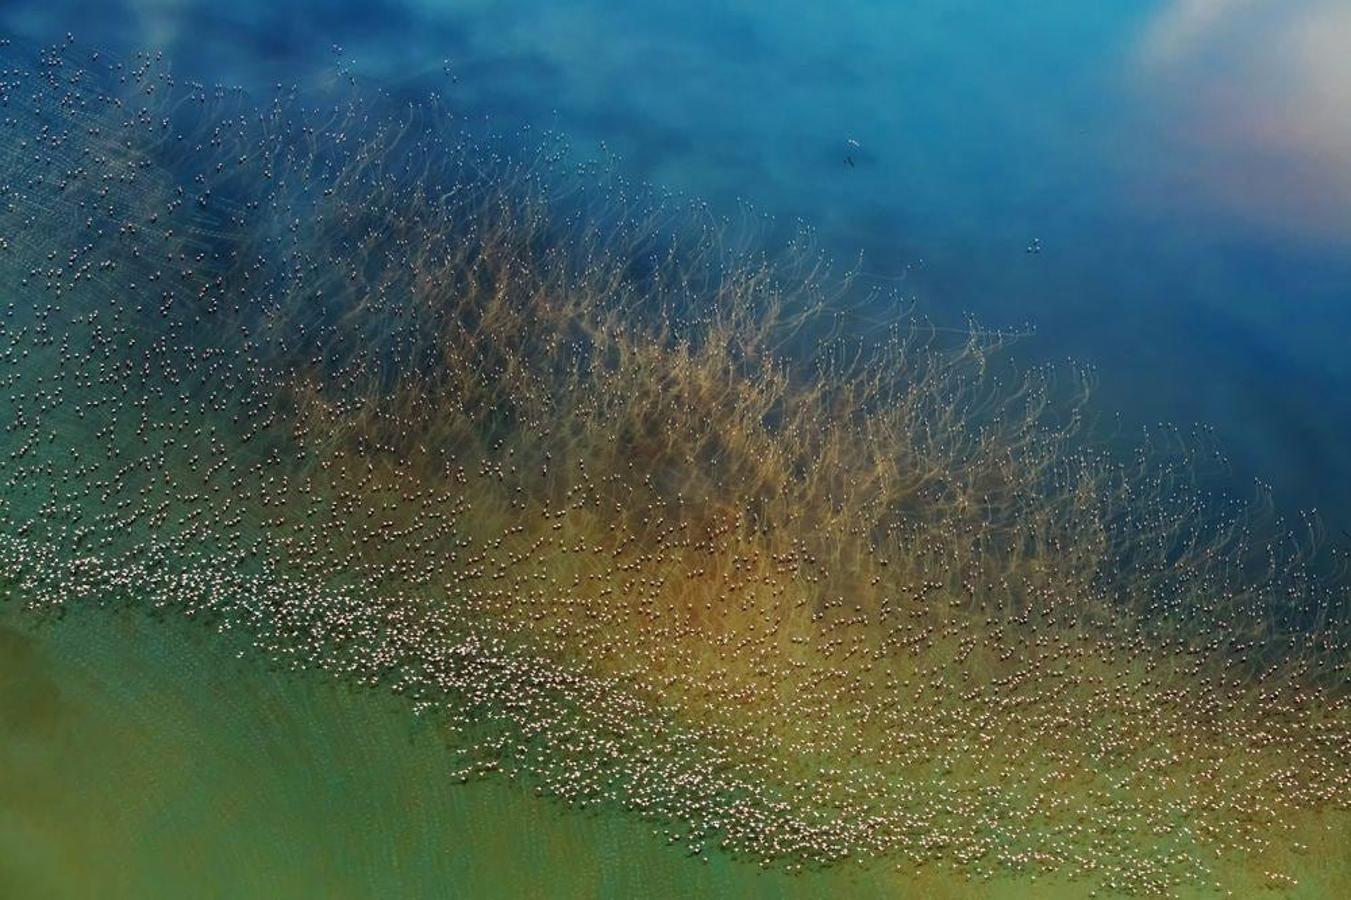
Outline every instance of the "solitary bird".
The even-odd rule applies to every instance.
[[[859,141],[853,138],[846,138],[846,144],[849,149],[844,158],[844,164],[852,168],[856,167],[855,157],[854,159],[853,151],[861,149],[861,145]]]

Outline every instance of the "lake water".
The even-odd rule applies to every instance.
[[[977,3],[970,0],[811,2],[371,0],[218,3],[204,0],[11,0],[0,8],[0,31],[25,40],[76,39],[118,53],[161,47],[184,77],[241,85],[264,98],[275,84],[328,85],[340,69],[399,98],[439,91],[459,111],[502,129],[557,130],[585,152],[604,150],[626,176],[700,197],[730,213],[744,200],[781,223],[806,222],[827,251],[885,293],[861,314],[882,325],[913,307],[943,327],[963,327],[969,314],[988,327],[1028,332],[1014,351],[1027,364],[1072,358],[1097,372],[1096,419],[1126,446],[1158,421],[1211,426],[1233,465],[1215,484],[1242,495],[1260,477],[1286,513],[1317,506],[1335,541],[1351,537],[1351,57],[1351,16],[1339,0],[1213,0]],[[651,826],[613,813],[575,817],[498,781],[462,786],[428,776],[443,766],[437,738],[386,703],[329,686],[271,679],[222,650],[127,619],[114,632],[77,616],[58,630],[10,620],[0,628],[0,895],[33,896],[385,896],[467,896],[867,896],[896,890],[888,875],[873,870],[792,877],[718,856],[703,867],[651,839]],[[968,896],[964,885],[935,877],[931,896]]]
[[[851,896],[885,896],[886,874],[848,872],[798,878],[715,855],[700,865],[653,837],[651,825],[617,813],[579,814],[536,799],[524,788],[495,781],[464,783],[447,777],[442,743],[432,726],[415,722],[401,705],[311,680],[269,676],[251,659],[239,660],[229,645],[183,623],[85,611],[46,628],[0,607],[0,889],[5,897],[334,897],[605,897],[664,896],[811,897],[826,889],[848,890]]]
[[[51,40],[73,29],[80,39],[110,49],[161,48],[185,76],[243,85],[263,95],[272,84],[328,80],[338,63],[395,92],[443,91],[468,115],[485,115],[504,131],[523,124],[558,130],[583,149],[605,143],[624,174],[703,197],[727,211],[743,198],[783,222],[799,218],[816,228],[823,246],[901,291],[939,324],[960,326],[968,313],[990,327],[1036,329],[1017,351],[1028,362],[1071,357],[1099,372],[1099,414],[1122,417],[1131,441],[1138,426],[1161,422],[1212,425],[1235,464],[1228,488],[1246,494],[1255,476],[1270,482],[1285,511],[1317,507],[1335,534],[1351,525],[1351,470],[1344,457],[1351,430],[1351,142],[1351,79],[1341,51],[1351,45],[1351,18],[1336,0],[1121,2],[853,2],[842,4],[723,2],[440,2],[433,0],[261,3],[19,1],[0,11],[0,24],[15,34]]]

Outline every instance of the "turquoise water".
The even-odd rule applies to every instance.
[[[76,39],[116,53],[161,46],[181,77],[238,84],[264,99],[281,83],[320,93],[347,79],[382,92],[387,111],[437,91],[450,109],[492,129],[559,132],[582,153],[604,153],[622,175],[703,198],[722,212],[746,203],[775,217],[763,226],[768,238],[805,222],[825,249],[881,293],[851,308],[856,329],[879,332],[913,307],[943,328],[964,328],[968,312],[989,326],[1027,332],[1017,351],[1026,364],[1072,357],[1097,372],[1093,428],[1127,446],[1160,420],[1205,423],[1233,459],[1210,483],[1245,495],[1256,476],[1271,484],[1283,512],[1317,505],[1335,542],[1351,541],[1351,360],[1344,348],[1351,317],[1351,126],[1342,103],[1351,87],[1339,50],[1351,51],[1349,19],[1331,3],[885,3],[816,4],[547,2],[145,3],[15,2],[0,9],[0,29],[28,40]],[[948,871],[898,872],[883,864],[793,875],[710,852],[707,864],[667,845],[658,824],[609,811],[572,813],[500,778],[459,785],[436,725],[411,718],[404,703],[307,677],[279,676],[257,659],[180,622],[76,609],[58,624],[5,611],[0,622],[0,896],[505,896],[1082,896],[1080,884],[974,883]],[[1344,875],[1334,848],[1329,885]]]
[[[161,47],[184,76],[246,85],[264,95],[275,84],[328,82],[339,64],[397,95],[444,91],[465,114],[558,130],[583,147],[605,143],[625,174],[702,196],[727,211],[742,197],[786,223],[798,216],[815,227],[828,249],[880,276],[943,325],[961,325],[967,312],[991,326],[1036,329],[1021,352],[1029,359],[1073,358],[1098,368],[1102,409],[1121,414],[1128,439],[1158,421],[1212,425],[1235,463],[1227,486],[1246,495],[1255,476],[1271,482],[1284,511],[1318,506],[1334,535],[1351,526],[1351,476],[1342,451],[1351,439],[1351,363],[1343,342],[1351,321],[1351,162],[1345,49],[1351,41],[1345,8],[1334,0],[1107,3],[852,2],[843,4],[723,2],[439,2],[153,3],[18,2],[0,9],[0,27],[48,40],[68,32],[106,49]],[[894,300],[867,310],[879,322],[893,317]]]

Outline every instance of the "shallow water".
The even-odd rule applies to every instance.
[[[1334,538],[1351,529],[1351,365],[1343,347],[1351,322],[1351,198],[1341,170],[1351,159],[1337,51],[1351,34],[1330,4],[1084,4],[856,3],[837,9],[802,3],[433,3],[264,4],[20,2],[0,9],[0,29],[42,40],[65,34],[120,53],[145,45],[164,47],[180,75],[241,84],[262,98],[280,81],[322,90],[347,70],[386,93],[388,108],[433,90],[493,128],[555,129],[586,153],[603,145],[620,173],[707,198],[720,211],[746,200],[784,224],[801,218],[843,265],[860,257],[861,281],[898,294],[854,310],[864,330],[884,328],[912,304],[942,327],[962,327],[968,311],[993,328],[1034,328],[1016,350],[1025,363],[1070,357],[1095,367],[1101,386],[1091,412],[1102,432],[1133,444],[1141,426],[1163,420],[1211,424],[1235,464],[1212,483],[1242,493],[1256,475],[1272,484],[1281,510],[1318,505]],[[663,826],[606,809],[578,814],[497,778],[460,785],[436,726],[411,718],[404,703],[303,676],[282,676],[179,620],[73,609],[61,623],[39,622],[6,609],[0,622],[0,896],[453,896],[482,897],[785,896],[1082,897],[1082,884],[1020,878],[973,884],[960,874],[848,865],[794,875],[709,851],[706,864],[653,834]],[[1339,896],[1349,877],[1343,818],[1308,825],[1315,848],[1297,896]],[[1257,35],[1308,51],[1279,72]],[[1266,890],[1262,874],[1246,860],[1225,874],[1230,883]]]
[[[899,876],[878,865],[792,875],[710,852],[707,864],[653,834],[653,825],[613,811],[571,812],[497,778],[463,783],[445,774],[452,764],[434,725],[415,720],[392,698],[353,692],[311,677],[279,676],[235,655],[227,641],[183,622],[105,611],[71,612],[58,623],[37,621],[7,604],[0,608],[0,896],[34,898],[305,897],[626,898],[637,897],[885,897],[919,886],[931,897],[1043,896],[1011,881],[977,888],[952,873]],[[1075,885],[1056,886],[1072,898]]]
[[[816,889],[786,875],[718,857],[699,865],[652,836],[651,827],[617,814],[571,814],[498,780],[462,784],[443,775],[450,763],[430,723],[420,726],[395,703],[304,679],[270,676],[182,622],[151,622],[112,613],[73,614],[53,628],[14,615],[9,608],[0,635],[0,892],[6,897],[353,897],[398,896],[510,897],[759,896],[811,895]],[[853,893],[877,892],[863,875],[839,879]]]
[[[253,658],[239,659],[227,641],[184,622],[109,611],[72,611],[59,622],[39,621],[0,601],[0,896],[32,898],[268,897],[703,898],[931,897],[937,899],[1084,897],[1085,885],[1053,878],[976,880],[940,869],[895,871],[878,864],[790,874],[710,852],[707,864],[671,847],[647,824],[610,809],[583,813],[563,809],[499,778],[463,783],[443,776],[450,762],[434,725],[412,719],[402,704],[387,697],[350,691],[316,678],[265,672]],[[1342,845],[1335,829],[1322,838],[1296,897],[1334,898],[1351,879],[1351,860],[1328,864]],[[1181,890],[1179,897],[1215,897],[1203,888]],[[1267,892],[1255,872],[1250,889]]]
[[[842,261],[856,259],[944,326],[961,326],[968,312],[992,327],[1037,329],[1021,351],[1029,360],[1071,357],[1098,368],[1104,414],[1121,414],[1128,441],[1157,421],[1213,425],[1236,465],[1225,487],[1246,494],[1255,476],[1272,483],[1283,511],[1318,507],[1335,535],[1351,524],[1351,475],[1343,450],[1351,440],[1351,369],[1343,338],[1351,327],[1351,126],[1344,101],[1351,79],[1343,64],[1351,30],[1336,0],[1114,3],[855,2],[842,5],[732,3],[488,2],[235,3],[21,2],[0,9],[0,24],[19,34],[53,40],[74,28],[81,40],[110,49],[161,47],[189,77],[246,85],[264,96],[273,84],[330,81],[338,63],[396,94],[444,90],[461,110],[501,125],[557,129],[582,147],[605,143],[625,173],[733,207],[740,197],[786,222],[801,216]],[[894,318],[893,303],[867,310],[877,322]]]

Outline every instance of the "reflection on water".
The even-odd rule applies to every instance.
[[[1196,186],[1203,192],[1196,200],[1253,220],[1259,225],[1345,246],[1351,235],[1351,66],[1351,7],[1336,0],[1208,0],[1176,1],[1154,24],[1141,49],[1143,79],[1170,117],[1169,127],[1184,142],[1183,151],[1200,157],[1206,165]]]

